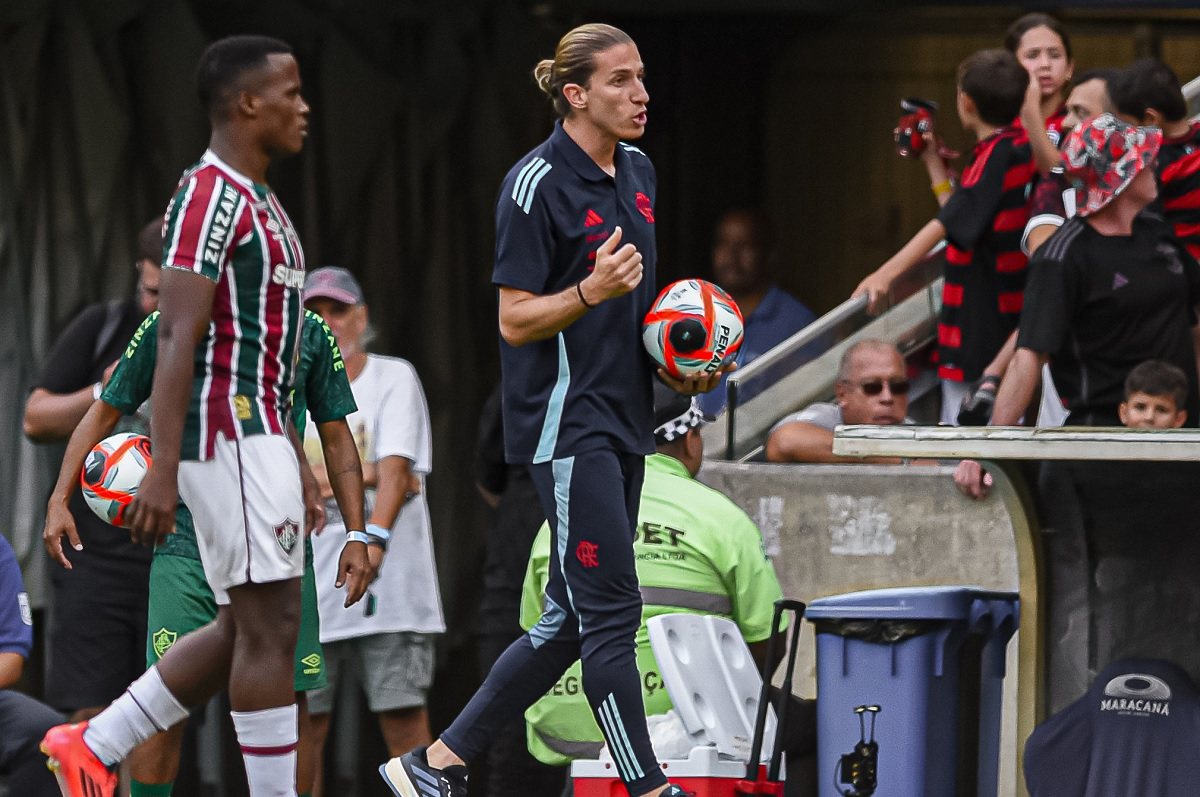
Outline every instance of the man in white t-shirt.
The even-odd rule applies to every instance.
[[[896,463],[898,459],[845,457],[832,454],[833,430],[839,424],[897,425],[906,422],[909,384],[906,365],[898,349],[891,342],[868,338],[852,345],[843,355],[835,388],[835,403],[818,402],[782,419],[771,429],[766,444],[766,458],[773,462],[852,463]]]
[[[366,353],[364,345],[368,326],[367,307],[359,284],[347,269],[329,266],[310,272],[304,290],[305,306],[323,317],[332,330],[342,353],[358,410],[346,418],[359,447],[366,490],[367,534],[391,546],[378,576],[359,605],[343,608],[343,598],[334,588],[338,534],[329,531],[340,519],[335,503],[327,501],[327,531],[313,540],[321,629],[329,686],[308,694],[316,741],[323,746],[340,677],[351,671],[365,692],[370,710],[377,715],[391,757],[398,756],[419,745],[432,742],[425,702],[433,671],[433,636],[445,630],[435,566],[429,515],[423,485],[431,467],[431,436],[429,414],[422,387],[413,365],[402,359]],[[319,481],[328,482],[319,448],[305,449]],[[325,794],[319,770],[315,795]]]

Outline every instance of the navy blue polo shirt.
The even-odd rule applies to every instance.
[[[29,601],[23,582],[21,571],[13,550],[7,539],[0,535],[0,653],[9,652],[16,653],[26,658],[30,655],[32,644],[32,621]]]
[[[632,242],[643,256],[644,278],[632,293],[600,303],[554,337],[515,348],[501,340],[502,394],[506,459],[514,463],[539,463],[605,447],[638,455],[653,452],[652,363],[641,342],[642,321],[655,297],[656,244],[653,211],[656,195],[655,170],[645,153],[622,142],[615,151],[615,178],[606,174],[565,132],[560,121],[548,139],[517,162],[505,178],[497,201],[495,284],[546,296],[570,288],[588,275],[594,266],[595,250],[620,226],[623,232],[621,246]]]

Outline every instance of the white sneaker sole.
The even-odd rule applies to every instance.
[[[404,769],[400,757],[391,759],[378,769],[380,775],[396,797],[420,797]]]

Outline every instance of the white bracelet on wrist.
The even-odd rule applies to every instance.
[[[358,530],[351,530],[346,532],[346,539],[347,543],[352,542],[360,542],[366,544],[370,544],[370,539],[364,531]]]
[[[103,390],[103,384],[100,380],[93,384],[92,395],[93,401],[100,400]]]

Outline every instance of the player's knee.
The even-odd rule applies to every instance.
[[[268,649],[281,648],[287,650],[289,656],[294,648],[300,621],[300,603],[297,586],[289,582],[273,582],[265,584],[247,584],[230,590],[231,612],[236,625],[237,644]]]

